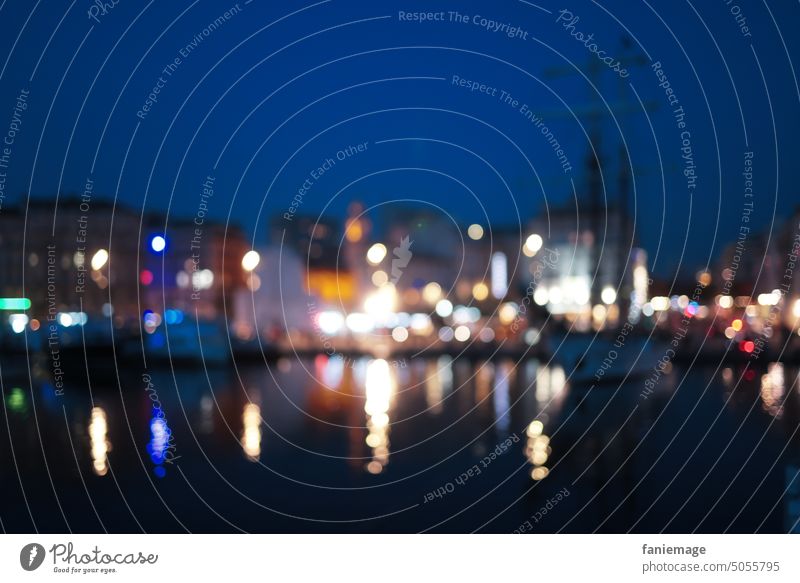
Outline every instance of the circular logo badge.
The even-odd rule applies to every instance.
[[[20,553],[20,563],[23,569],[27,571],[33,571],[40,567],[44,560],[46,553],[44,548],[42,545],[35,543],[30,543],[23,547]]]

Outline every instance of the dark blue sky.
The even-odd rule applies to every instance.
[[[799,97],[792,64],[798,55],[799,6],[791,2],[740,2],[750,36],[745,36],[726,1],[688,2],[574,2],[570,5],[514,1],[498,2],[240,2],[238,12],[205,37],[201,32],[235,2],[120,2],[94,21],[87,18],[92,2],[5,0],[0,6],[0,39],[4,64],[0,81],[0,126],[4,132],[20,90],[30,90],[29,105],[10,155],[5,206],[30,190],[37,198],[83,189],[88,176],[94,179],[96,196],[115,197],[127,205],[192,217],[196,211],[207,174],[216,177],[210,214],[223,221],[229,216],[259,241],[266,238],[267,219],[285,211],[310,172],[347,146],[367,142],[366,151],[337,162],[309,188],[297,212],[343,215],[351,199],[371,205],[402,198],[425,200],[459,219],[507,226],[551,206],[574,206],[569,177],[584,191],[589,112],[608,103],[617,114],[601,116],[603,164],[610,198],[616,197],[617,151],[623,137],[636,174],[635,210],[638,235],[660,275],[673,271],[686,244],[685,268],[701,267],[738,233],[742,208],[744,151],[754,152],[755,224],[768,229],[774,217],[778,223],[797,205]],[[593,35],[598,47],[616,58],[640,54],[648,61],[660,61],[684,110],[698,179],[694,195],[687,190],[680,134],[656,75],[648,65],[632,67],[626,80],[601,64],[597,93],[581,75],[598,59],[555,19],[562,8],[581,18],[572,30]],[[522,103],[541,114],[575,169],[566,175],[546,138],[518,111]],[[445,11],[445,21],[401,22],[398,12]],[[522,29],[517,39],[483,28],[476,15]],[[451,84],[453,74],[497,88],[494,97]],[[161,91],[144,120],[136,116],[161,77]],[[451,9],[468,16],[467,23],[450,22]],[[500,100],[503,89],[519,101],[516,108]],[[178,56],[182,59],[170,76],[162,71]],[[644,114],[637,99],[658,105]],[[552,76],[551,69],[573,69],[573,74]],[[622,35],[633,37],[631,48],[623,48]]]

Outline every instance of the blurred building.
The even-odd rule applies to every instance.
[[[711,273],[715,291],[735,296],[746,296],[769,293],[788,283],[795,291],[800,283],[800,269],[793,269],[789,279],[785,279],[788,257],[795,244],[795,239],[800,233],[800,208],[771,228],[758,231],[752,229],[747,232],[740,231],[736,239],[724,246],[715,263]]]
[[[17,208],[5,206],[0,213],[0,260],[0,296],[5,297],[19,297],[22,292],[23,270],[26,263],[24,255],[22,251],[24,230],[23,225],[23,213]]]
[[[1,260],[4,296],[29,297],[31,301],[30,317],[45,319],[49,313],[84,311],[88,314],[110,314],[109,306],[112,301],[119,306],[120,313],[135,313],[137,276],[126,268],[136,263],[135,250],[129,243],[137,238],[138,222],[134,213],[105,201],[73,196],[61,196],[56,214],[53,201],[31,199],[26,208],[5,211],[0,218],[3,253]],[[112,275],[112,262],[115,267]]]
[[[44,321],[61,313],[83,312],[87,318],[113,316],[117,325],[135,322],[145,310],[162,311],[167,308],[176,308],[193,312],[196,308],[201,317],[214,317],[222,313],[224,292],[231,293],[246,283],[240,260],[247,247],[239,229],[206,222],[203,226],[198,249],[191,248],[198,228],[192,221],[176,221],[164,228],[164,217],[149,215],[143,217],[132,209],[85,194],[78,196],[61,196],[58,201],[57,214],[52,200],[31,199],[26,208],[6,208],[0,215],[0,284],[4,297],[28,297],[32,303],[28,316]],[[156,251],[153,246],[158,247],[161,240],[165,246]]]
[[[142,292],[143,308],[161,312],[171,307],[205,319],[221,317],[225,309],[226,300],[230,302],[234,292],[245,287],[246,275],[241,263],[244,255],[249,248],[240,229],[204,220],[199,226],[195,220],[171,220],[165,224],[163,217],[152,215],[147,217],[140,243],[141,259],[138,277]]]
[[[300,215],[295,215],[291,221],[285,221],[280,214],[273,223],[272,230],[273,244],[278,247],[282,246],[292,251],[303,263],[305,270],[304,286],[298,293],[317,298],[322,302],[351,307],[358,295],[358,284],[348,264],[350,242],[344,238],[341,222],[330,218]],[[360,240],[352,243],[359,245]]]
[[[305,293],[306,275],[305,265],[295,250],[287,247],[282,250],[277,245],[258,247],[259,262],[248,278],[248,285],[237,290],[233,297],[232,309],[230,313],[234,334],[242,341],[254,340],[257,334],[264,339],[275,339],[287,332],[309,332],[313,329],[311,315],[319,310],[320,298]]]
[[[552,309],[557,312],[574,311],[589,304],[592,299],[598,300],[601,292],[593,294],[593,290],[611,285],[615,290],[619,284],[621,269],[619,246],[624,244],[619,234],[621,230],[619,214],[612,211],[605,216],[607,228],[599,234],[592,229],[592,222],[586,212],[579,208],[551,208],[549,213],[538,217],[530,223],[530,236],[538,236],[535,254],[552,250],[557,252],[558,260],[543,276],[540,283],[553,291]]]

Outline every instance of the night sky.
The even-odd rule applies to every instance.
[[[0,44],[5,59],[0,70],[0,131],[5,135],[21,90],[31,92],[9,155],[3,208],[24,203],[24,193],[55,200],[55,193],[82,192],[88,177],[94,181],[94,195],[177,218],[194,216],[207,175],[216,179],[210,215],[241,225],[258,243],[268,240],[268,220],[286,211],[299,187],[329,158],[336,161],[312,183],[296,212],[344,217],[349,203],[356,198],[371,206],[409,198],[462,221],[510,227],[550,208],[575,208],[571,179],[580,197],[586,192],[587,135],[597,130],[607,199],[616,199],[620,143],[627,147],[634,175],[636,232],[657,275],[674,273],[685,247],[681,270],[702,267],[737,235],[742,211],[744,152],[753,152],[754,226],[765,229],[782,224],[798,202],[798,83],[792,62],[798,57],[800,6],[793,2],[739,1],[747,29],[742,29],[732,12],[735,2],[574,2],[568,5],[539,2],[249,2],[120,2],[89,17],[91,2],[8,0],[0,2]],[[659,62],[684,112],[697,179],[694,190],[687,189],[681,132],[651,62]],[[580,17],[571,30],[593,35],[597,47],[616,59],[644,59],[623,78],[604,64],[558,20],[561,9]],[[542,117],[574,168],[566,173],[545,136],[519,111],[523,104]],[[400,13],[443,12],[443,21],[401,21]],[[453,84],[453,76],[487,85],[484,93]],[[337,151],[366,142],[364,150],[336,160]],[[476,14],[505,26],[493,32]],[[465,23],[452,20],[448,10],[467,16]],[[158,100],[142,110],[155,86]],[[213,31],[202,31],[231,8]],[[516,100],[516,106],[500,98],[503,90]]]

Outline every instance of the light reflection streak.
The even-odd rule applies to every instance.
[[[260,458],[261,450],[261,416],[260,407],[253,403],[247,403],[244,407],[242,416],[243,430],[241,442],[244,452],[250,461],[256,461]]]
[[[783,410],[782,403],[785,392],[785,381],[784,368],[782,363],[772,363],[768,365],[768,372],[761,377],[761,385],[760,394],[763,404],[763,409],[771,415],[780,419]]]
[[[545,366],[537,367],[536,376],[536,389],[535,393],[538,404],[547,404],[555,397],[561,393],[565,386],[566,380],[564,369],[560,366]]]
[[[511,420],[509,412],[510,404],[510,398],[509,394],[510,384],[509,378],[512,373],[512,366],[508,363],[499,366],[494,380],[493,400],[497,429],[504,434],[510,428]]]
[[[525,452],[529,462],[534,466],[531,472],[531,477],[537,481],[544,479],[549,474],[549,470],[546,464],[552,451],[550,445],[550,438],[543,433],[544,427],[543,422],[537,419],[531,422],[526,430],[527,442]]]
[[[101,407],[94,407],[91,412],[91,420],[89,426],[89,432],[91,448],[91,453],[93,461],[93,469],[96,474],[100,476],[105,476],[108,470],[107,459],[107,454],[110,449],[110,443],[107,439],[107,433],[108,429],[106,413]]]
[[[372,450],[373,459],[367,464],[366,469],[370,474],[380,474],[389,461],[389,441],[388,437],[390,421],[388,414],[395,391],[395,384],[389,364],[383,359],[371,360],[367,366],[365,387],[366,391],[366,401],[364,409],[368,416],[367,421],[368,434],[366,438],[366,443]]]

